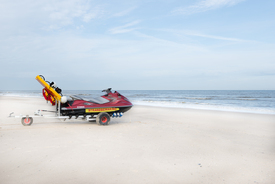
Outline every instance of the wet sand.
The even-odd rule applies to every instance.
[[[275,180],[275,115],[271,115],[215,111],[141,106],[135,106],[121,118],[112,118],[110,126],[99,126],[94,122],[75,120],[64,121],[55,119],[35,118],[32,126],[22,126],[21,119],[7,118],[10,112],[17,114],[32,115],[35,110],[40,109],[55,110],[42,98],[32,98],[0,96],[0,183],[6,184],[31,183],[159,183],[241,183],[254,183],[273,184]]]

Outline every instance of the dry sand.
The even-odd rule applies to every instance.
[[[275,184],[275,115],[271,115],[225,112],[187,109],[135,106],[121,118],[113,118],[109,126],[99,126],[94,122],[89,122],[76,120],[62,121],[54,119],[35,118],[32,126],[22,126],[21,119],[7,118],[10,112],[17,114],[27,114],[32,115],[36,109],[54,109],[41,98],[6,97],[0,96],[0,184],[37,183],[160,183],[210,183],[247,184],[252,183]]]

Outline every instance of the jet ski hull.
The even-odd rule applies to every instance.
[[[61,115],[66,116],[72,116],[87,115],[91,115],[93,116],[98,114],[102,112],[106,112],[110,115],[112,115],[114,113],[124,113],[132,108],[132,106],[123,106],[125,107],[120,106],[118,107],[109,107],[91,108],[81,108],[63,109],[61,107]]]
[[[61,105],[61,111],[60,111],[62,115],[72,116],[83,115],[96,115],[102,112],[105,112],[111,115],[114,113],[123,113],[131,109],[133,105],[132,104],[128,99],[116,91],[114,93],[110,92],[108,94],[101,96],[101,99],[97,98],[98,99],[82,99],[81,97],[73,96],[72,97],[74,100],[69,101]]]

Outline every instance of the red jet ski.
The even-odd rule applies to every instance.
[[[73,99],[71,100],[67,100],[66,104],[62,102],[60,112],[62,116],[67,116],[71,117],[73,116],[88,115],[92,115],[93,118],[96,115],[101,117],[98,118],[102,121],[98,123],[100,124],[104,124],[108,122],[106,121],[109,121],[110,117],[121,117],[126,111],[130,110],[133,105],[132,104],[128,99],[116,91],[113,93],[110,88],[106,89],[101,92],[106,92],[106,94],[102,96],[95,98],[90,98],[88,99],[77,96],[69,96]]]
[[[106,94],[102,96],[95,98],[89,98],[89,99],[78,96],[72,95],[70,99],[62,95],[62,90],[56,86],[55,82],[51,82],[46,81],[42,75],[35,77],[39,83],[45,88],[42,90],[44,98],[48,101],[50,101],[52,105],[56,105],[56,112],[60,118],[64,117],[66,119],[76,118],[81,118],[90,120],[96,118],[97,124],[104,125],[108,125],[110,121],[110,117],[121,117],[126,111],[130,110],[133,105],[128,99],[116,91],[114,92],[111,91],[111,87],[101,92],[106,92]]]

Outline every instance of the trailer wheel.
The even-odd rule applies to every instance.
[[[109,125],[110,121],[110,117],[109,114],[105,112],[102,112],[98,114],[96,118],[96,123],[99,125]]]
[[[24,117],[21,119],[21,123],[25,126],[30,126],[33,122],[33,118],[31,117]]]

